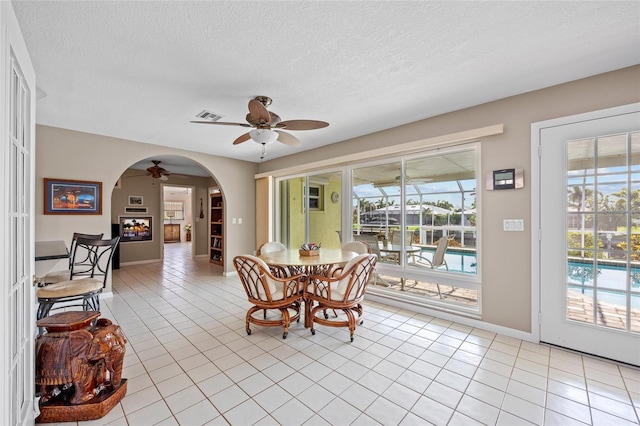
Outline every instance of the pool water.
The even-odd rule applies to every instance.
[[[477,273],[477,260],[476,253],[473,252],[463,251],[452,249],[448,249],[445,254],[445,258],[450,272],[462,273],[476,275]],[[435,250],[433,249],[422,249],[421,251],[426,259],[431,259]]]
[[[598,287],[616,291],[626,291],[626,267],[599,263],[596,271],[597,277]],[[449,271],[454,272],[470,274],[477,274],[477,258],[475,253],[466,251],[460,251],[449,249],[445,255]],[[592,288],[594,279],[594,265],[570,261],[568,263],[568,284],[573,286],[578,285],[578,287],[587,286]],[[636,267],[632,267],[630,272],[631,284],[632,289],[640,290],[640,266]],[[426,259],[431,259],[434,249],[424,249],[420,252],[426,254]]]
[[[627,271],[625,267],[621,266],[598,263],[595,273],[597,276],[597,283],[599,288],[606,288],[611,290],[626,291],[626,277]],[[593,286],[594,282],[594,265],[580,262],[568,261],[567,266],[568,283],[589,286]],[[632,289],[640,289],[640,268],[635,267],[631,267],[630,274]]]

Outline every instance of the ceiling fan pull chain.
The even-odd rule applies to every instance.
[[[262,143],[262,153],[260,159],[264,159],[266,155],[266,147],[265,149],[266,144],[264,143]]]

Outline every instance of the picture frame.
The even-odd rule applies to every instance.
[[[102,182],[73,180],[67,179],[44,178],[44,215],[102,215]]]
[[[144,213],[148,213],[148,208],[146,207],[125,207],[124,209],[125,213],[129,214]]]
[[[119,216],[118,219],[120,238],[120,243],[129,242],[134,242],[153,241],[153,216]]]
[[[143,206],[143,196],[129,196],[128,199],[128,204],[134,206]]]

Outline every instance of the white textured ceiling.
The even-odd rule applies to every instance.
[[[160,1],[12,1],[36,70],[38,89],[46,94],[37,103],[37,123],[258,162],[261,147],[251,141],[233,147],[232,140],[248,130],[241,127],[214,126],[188,123],[203,109],[225,116],[222,121],[245,122],[248,101],[258,94],[273,98],[270,108],[284,119],[315,119],[330,122],[329,128],[291,132],[302,141],[302,149],[276,143],[269,146],[267,159],[283,156],[485,102],[640,63],[640,2],[471,2],[255,1]]]

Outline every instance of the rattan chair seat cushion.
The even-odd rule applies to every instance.
[[[87,293],[99,290],[103,288],[103,280],[92,278],[81,278],[83,279],[65,281],[45,286],[38,289],[37,294],[37,298],[57,298],[81,295]]]

